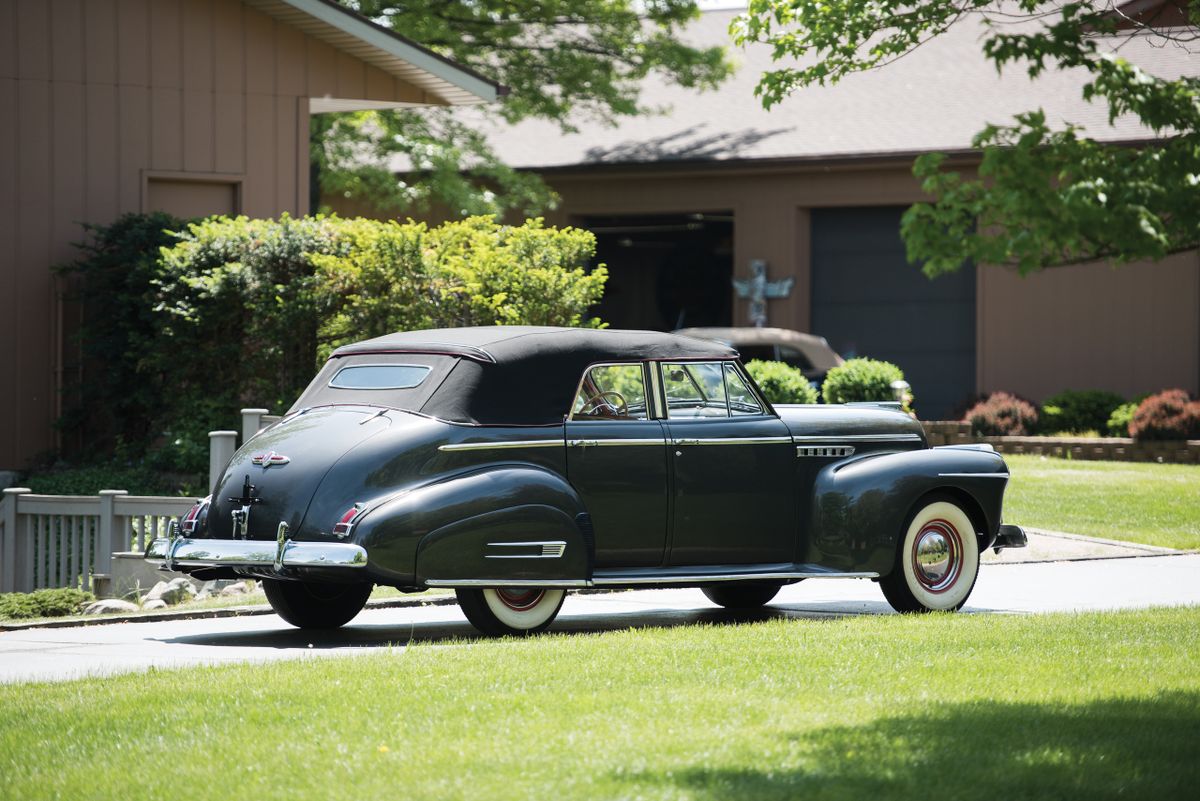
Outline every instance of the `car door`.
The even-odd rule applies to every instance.
[[[764,564],[790,563],[795,560],[798,500],[795,485],[795,454],[787,425],[766,410],[734,362],[665,362],[660,365],[667,410],[666,428],[672,483],[672,532],[668,561],[669,565]]]
[[[566,427],[568,479],[580,495],[590,515],[595,536],[597,568],[657,566],[664,562],[668,529],[668,473],[666,439],[662,423],[654,418],[650,396],[648,367],[642,363],[591,365],[581,380]]]

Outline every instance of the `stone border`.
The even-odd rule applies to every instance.
[[[929,444],[933,446],[979,443],[991,444],[999,453],[1040,455],[1071,459],[1168,463],[1179,464],[1200,464],[1200,440],[1178,441],[1141,441],[1128,438],[1099,438],[1030,436],[978,437],[972,435],[969,423],[954,421],[922,421]]]

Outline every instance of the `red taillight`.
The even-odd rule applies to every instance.
[[[334,526],[333,531],[334,535],[340,537],[345,537],[349,535],[354,523],[361,512],[364,504],[358,503],[346,510]]]
[[[187,535],[194,534],[203,521],[203,514],[211,500],[211,495],[195,503],[182,519],[180,525],[180,532]]]

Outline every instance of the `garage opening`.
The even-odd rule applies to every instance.
[[[596,264],[606,264],[610,273],[603,300],[591,311],[613,327],[669,331],[681,327],[730,325],[732,321],[731,284],[733,269],[733,213],[726,211],[675,214],[588,216],[577,223],[597,236]]]
[[[899,231],[903,207],[814,209],[812,210],[812,332],[821,335],[844,357],[865,356],[897,363],[914,389],[916,411],[924,419],[944,419],[974,393],[976,372],[976,294],[975,269],[968,267],[930,281],[916,266],[908,264]]]

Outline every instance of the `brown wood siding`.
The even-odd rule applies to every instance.
[[[366,64],[234,0],[0,0],[0,107],[10,111],[0,115],[0,243],[0,341],[13,356],[0,401],[0,469],[19,468],[56,446],[52,424],[60,410],[56,371],[76,360],[60,352],[61,323],[50,266],[70,258],[82,233],[79,222],[106,224],[122,213],[148,210],[148,172],[199,179],[197,192],[205,191],[203,180],[240,180],[241,212],[256,216],[305,213],[308,208],[308,96],[405,101],[424,95],[403,81],[385,80],[367,69]]]

